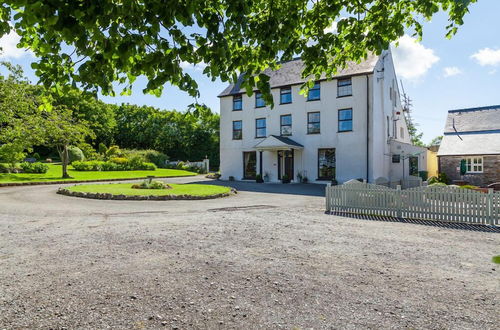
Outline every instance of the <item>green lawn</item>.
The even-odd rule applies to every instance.
[[[86,181],[112,179],[126,179],[141,178],[149,176],[166,177],[170,177],[196,175],[196,173],[182,170],[172,169],[159,169],[152,171],[75,171],[70,165],[68,168],[68,172],[72,179],[61,179],[62,173],[61,164],[48,164],[49,168],[48,172],[44,174],[18,173],[19,174],[5,173],[0,173],[0,183],[33,182],[41,182],[67,180],[73,180]]]
[[[68,190],[79,192],[94,193],[110,193],[116,195],[146,195],[150,196],[179,195],[206,196],[231,192],[229,187],[211,185],[193,184],[169,184],[173,189],[133,189],[131,183],[122,183],[120,184],[88,184],[72,186]]]

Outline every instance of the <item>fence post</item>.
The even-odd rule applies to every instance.
[[[495,221],[493,213],[493,188],[489,188],[488,190],[487,199],[487,215],[488,213],[487,219],[489,224],[493,226],[495,225]]]
[[[397,218],[401,219],[402,217],[402,200],[401,189],[401,185],[397,185],[396,190],[396,195],[397,213]]]
[[[326,204],[326,212],[330,213],[331,209],[331,204],[330,193],[331,183],[327,183],[325,190]]]

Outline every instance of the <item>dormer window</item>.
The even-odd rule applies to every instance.
[[[241,111],[242,109],[242,95],[234,95],[233,98],[233,111]]]

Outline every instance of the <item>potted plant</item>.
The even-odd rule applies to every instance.
[[[228,177],[229,181],[235,181],[235,180],[234,176],[230,176]]]
[[[282,183],[290,183],[290,177],[289,179],[288,175],[284,174],[281,179]]]
[[[264,182],[269,182],[270,180],[270,176],[268,172],[265,172],[263,179],[264,179]]]
[[[332,179],[331,181],[331,185],[334,186],[338,185],[338,181],[336,179]]]
[[[303,177],[301,182],[304,183],[308,183],[308,178],[304,176],[305,177]]]
[[[256,182],[259,183],[263,183],[264,181],[261,174],[257,174],[256,177]]]

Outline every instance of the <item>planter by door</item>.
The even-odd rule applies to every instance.
[[[278,179],[281,180],[283,175],[286,174],[289,179],[293,181],[294,175],[294,151],[292,150],[281,150],[277,152],[278,156]]]

